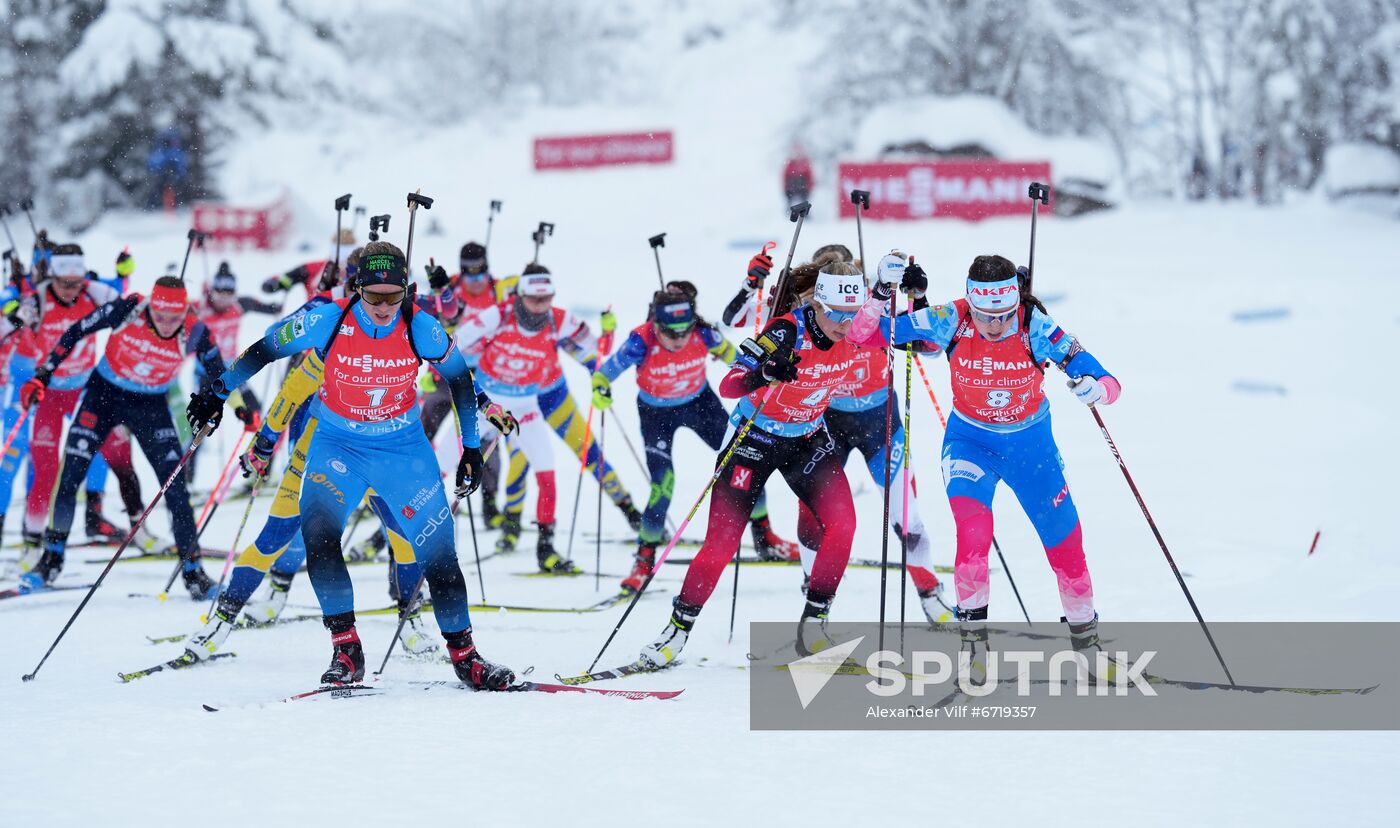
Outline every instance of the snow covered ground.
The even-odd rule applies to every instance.
[[[550,695],[407,695],[255,707],[312,686],[327,660],[327,634],[314,622],[233,635],[235,660],[120,686],[113,676],[178,655],[179,645],[149,645],[145,638],[196,629],[202,605],[153,599],[168,571],[162,564],[120,564],[35,682],[20,684],[82,595],[69,591],[0,603],[0,786],[6,824],[133,825],[239,820],[276,824],[413,818],[464,821],[709,824],[740,817],[780,824],[934,820],[1182,823],[1381,823],[1393,819],[1400,738],[1392,733],[756,733],[748,731],[747,620],[796,620],[801,604],[796,570],[745,568],[734,643],[727,644],[728,574],[685,652],[694,665],[616,685],[686,691],[677,701],[643,702]],[[1400,557],[1391,517],[1400,451],[1388,433],[1400,395],[1391,377],[1400,328],[1393,264],[1400,256],[1395,223],[1304,198],[1282,207],[1152,204],[1041,225],[1035,284],[1055,315],[1123,381],[1124,398],[1103,413],[1207,619],[1224,620],[1399,620]],[[758,115],[796,91],[761,75],[716,97],[689,55],[677,56],[675,101],[651,111],[569,110],[409,136],[359,129],[331,140],[311,133],[249,136],[228,156],[222,177],[231,200],[257,200],[286,187],[323,220],[298,230],[311,252],[229,256],[249,293],[264,276],[321,255],[332,230],[331,200],[348,189],[374,213],[394,212],[392,241],[404,238],[403,193],[421,187],[439,203],[421,218],[414,259],[454,262],[457,246],[483,232],[487,200],[504,199],[491,247],[497,273],[512,272],[530,257],[529,232],[540,219],[558,224],[541,258],[557,275],[561,302],[590,316],[611,303],[624,330],[640,322],[656,278],[647,236],[666,231],[665,275],[698,283],[703,312],[716,318],[763,239],[790,240],[776,180],[782,150]],[[1055,429],[1080,511],[1101,614],[1114,619],[1189,620],[1188,609],[1092,419],[1050,373]],[[486,655],[543,677],[585,669],[622,610],[583,615],[476,614],[477,639]],[[1025,259],[1025,220],[866,225],[869,258],[895,246],[914,252],[932,276],[934,298],[958,296],[968,262],[982,252]],[[671,127],[678,136],[673,166],[533,175],[528,140],[535,135]],[[131,244],[142,286],[183,253],[184,218],[111,216],[82,239],[95,263]],[[997,500],[998,536],[1034,619],[1061,614],[1045,557],[1012,497]],[[527,533],[521,552],[484,564],[491,602],[566,607],[597,601],[593,581],[516,578],[534,567]],[[939,563],[952,562],[952,518],[938,492],[940,427],[916,378],[912,457]],[[668,566],[614,643],[604,663],[626,661],[660,629],[685,568]],[[824,182],[798,247],[799,260],[827,241],[856,245],[855,223],[832,220],[838,195]],[[619,382],[607,450],[633,494],[645,498],[645,478],[614,436],[619,425],[638,440],[631,382]],[[859,461],[848,465],[861,517],[855,556],[878,557],[880,496]],[[714,456],[689,434],[678,439],[677,521],[701,489]],[[851,570],[834,607],[835,620],[874,620],[878,606],[878,571]],[[761,40],[739,33],[703,56],[734,74]],[[449,667],[394,657],[385,681],[450,677]],[[386,605],[380,566],[354,568],[360,607]],[[389,617],[365,616],[359,626],[374,664],[394,630]],[[230,544],[243,510],[230,503],[207,533],[211,549]],[[605,591],[630,566],[630,547],[602,547]],[[88,583],[103,552],[75,549],[64,581]],[[778,528],[791,537],[796,505],[780,483],[770,501]],[[200,471],[208,483],[233,444],[230,417]],[[1019,617],[1006,582],[993,575],[993,619]],[[574,481],[561,461],[561,534],[566,538]],[[584,482],[580,532],[593,529],[594,487]],[[946,413],[950,401],[945,367],[927,365]],[[622,516],[604,506],[604,534],[625,535]],[[316,602],[303,576],[290,600],[304,610]],[[573,555],[592,571],[594,548],[579,535]],[[464,520],[458,526],[459,556],[469,567],[472,549]],[[565,369],[580,402],[588,383],[581,368]],[[260,501],[242,544],[261,523],[267,502]],[[705,510],[686,535],[704,535]]]

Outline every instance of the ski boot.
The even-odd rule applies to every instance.
[[[807,598],[797,629],[796,649],[803,657],[808,656],[828,648],[833,644],[827,626],[829,613],[833,596],[812,592],[808,589]]]
[[[498,508],[494,497],[489,496],[483,491],[482,504],[482,514],[483,522],[486,527],[494,529],[502,528],[508,517]]]
[[[702,607],[685,603],[678,597],[673,600],[673,611],[667,625],[654,641],[643,647],[637,662],[647,665],[651,670],[659,670],[667,667],[674,663],[687,642],[689,634]]]
[[[43,590],[50,586],[61,572],[64,564],[64,556],[58,553],[50,550],[44,550],[34,565],[20,576],[19,589],[22,595]]]
[[[946,604],[943,599],[944,585],[933,572],[922,567],[910,565],[909,572],[920,600],[922,610],[932,626],[936,628],[953,619],[954,609]]]
[[[22,530],[22,549],[16,564],[18,572],[21,576],[33,570],[39,563],[43,555],[43,535],[39,533],[32,533]]]
[[[1075,652],[1084,656],[1087,664],[1088,680],[1091,684],[1105,683],[1112,684],[1116,682],[1118,669],[1124,666],[1110,658],[1104,659],[1104,664],[1099,664],[1099,656],[1103,651],[1097,628],[1098,624],[1098,613],[1091,620],[1078,624],[1069,622],[1062,616],[1060,620],[1068,625],[1072,646]]]
[[[797,544],[783,539],[775,533],[767,515],[751,520],[751,533],[757,555],[760,559],[768,561],[800,561],[800,554]]]
[[[496,543],[496,554],[505,554],[514,552],[517,547],[522,527],[519,519],[520,515],[516,513],[504,512],[501,527],[501,534]]]
[[[192,599],[196,601],[204,601],[214,597],[217,586],[203,569],[197,556],[185,563],[181,573],[184,584]]]
[[[186,653],[191,659],[199,661],[207,660],[221,648],[236,624],[237,608],[225,607],[222,603],[212,616],[198,632],[188,638],[186,642]]]
[[[325,624],[332,634],[333,653],[330,666],[322,675],[320,680],[323,685],[349,684],[361,681],[365,673],[365,659],[362,645],[354,625],[354,613],[325,617]]]
[[[516,676],[511,669],[503,665],[490,662],[481,657],[472,640],[472,630],[468,628],[460,632],[443,634],[455,674],[459,680],[477,689],[498,691],[509,690],[515,682]]]
[[[965,677],[968,683],[975,688],[985,686],[987,679],[988,650],[987,607],[966,610],[955,608],[955,617],[959,625],[960,647],[958,668],[960,681]],[[962,666],[966,657],[967,667]]]
[[[295,574],[284,574],[273,570],[268,573],[268,585],[266,591],[245,603],[241,623],[250,626],[262,626],[272,624],[278,619],[286,604],[289,589]]]
[[[635,562],[632,570],[621,583],[621,592],[625,595],[631,595],[640,591],[643,585],[654,570],[656,553],[656,544],[640,544],[635,556]]]
[[[132,540],[131,546],[136,547],[142,554],[152,554],[161,544],[160,540],[155,534],[154,535],[144,522],[136,530]],[[132,518],[133,524],[136,518]]]
[[[421,595],[411,606],[405,601],[399,601],[399,612],[407,618],[401,640],[401,645],[407,654],[417,657],[427,657],[435,655],[439,652],[439,648],[431,636],[422,617],[422,609],[423,601]]]
[[[354,545],[345,551],[344,558],[348,563],[377,561],[382,559],[387,560],[385,552],[387,545],[387,539],[382,528],[365,540]]]
[[[555,549],[553,544],[554,530],[554,524],[538,524],[537,561],[541,572],[557,574],[571,574],[581,571],[573,562],[562,557]]]
[[[616,502],[616,506],[624,515],[631,529],[637,531],[641,529],[642,519],[642,513],[637,510],[634,505],[630,495],[623,495],[621,499]]]
[[[93,542],[118,543],[125,539],[126,533],[122,531],[103,516],[102,509],[103,493],[99,491],[88,491],[86,495],[85,516],[85,529],[88,539]]]

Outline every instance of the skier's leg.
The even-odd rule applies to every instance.
[[[855,512],[850,488],[843,467],[843,455],[824,428],[802,440],[801,451],[781,467],[782,476],[819,523],[821,538],[812,568],[808,590],[809,601],[824,595],[828,601],[835,595],[849,560],[855,529]]]
[[[307,454],[304,482],[300,496],[302,531],[306,544],[308,573],[327,624],[335,635],[354,627],[353,587],[343,556],[341,537],[349,513],[361,502],[368,487],[368,476],[407,473],[396,461],[392,469],[383,466],[388,454],[376,449],[382,436],[372,440],[356,439],[321,425],[317,429]],[[433,458],[432,467],[436,476],[437,463]],[[427,444],[421,431],[417,435]]]
[[[989,578],[988,561],[993,531],[992,503],[999,477],[996,456],[978,442],[961,435],[964,430],[951,423],[943,443],[942,466],[946,491],[956,526],[957,548],[954,565],[954,580],[957,591],[958,607],[965,612],[985,610],[989,600]]]
[[[202,599],[216,587],[201,566],[198,533],[193,512],[190,506],[185,476],[181,474],[171,478],[185,449],[179,441],[177,430],[162,396],[147,394],[123,394],[121,418],[141,447],[159,480],[172,479],[163,501],[169,514],[177,550],[183,563],[183,578],[191,596],[197,600]]]
[[[579,409],[563,384],[538,396],[538,407],[543,413],[549,425],[565,443],[579,460],[583,461],[584,441],[585,433],[589,431],[586,414]],[[617,507],[626,511],[634,508],[629,494],[623,486],[614,469],[602,456],[597,439],[589,438],[586,473],[594,479],[598,478],[597,463],[602,462],[602,484],[605,492]]]
[[[1035,527],[1056,577],[1065,618],[1072,624],[1083,624],[1095,618],[1092,582],[1085,559],[1080,520],[1063,472],[1063,461],[1055,444],[1048,417],[1038,424],[1008,436],[1011,443],[1007,451],[1004,478]]]
[[[663,407],[651,406],[639,400],[637,404],[644,452],[651,482],[649,498],[643,514],[639,540],[642,545],[654,545],[665,538],[666,517],[674,491],[675,477],[672,455],[675,435],[680,424],[691,425],[687,416],[689,406]]]
[[[73,410],[82,394],[82,389],[50,389],[46,391],[44,398],[34,408],[30,455],[33,477],[28,497],[23,529],[33,537],[45,531],[51,499],[58,476],[61,459],[59,451],[64,419]],[[90,455],[96,454],[98,445],[83,450]],[[87,418],[94,422],[96,414],[90,411]]]

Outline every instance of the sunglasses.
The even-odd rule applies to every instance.
[[[483,267],[482,269],[474,271],[470,270],[462,270],[462,277],[468,281],[475,282],[485,281],[488,275]]]
[[[1017,312],[1018,308],[1013,308],[998,314],[990,314],[982,312],[974,308],[970,308],[970,313],[975,320],[984,324],[1006,323],[1013,320]]]
[[[846,311],[835,310],[829,307],[819,300],[813,299],[814,303],[829,320],[837,324],[841,324],[854,319],[858,314],[859,310]]]
[[[675,328],[664,325],[658,325],[657,328],[661,335],[667,339],[678,340],[682,339],[688,336],[694,328],[694,323],[681,328]]]
[[[402,289],[391,292],[370,292],[362,289],[360,294],[362,300],[367,304],[375,306],[386,305],[396,305],[401,303],[404,299],[406,291]]]

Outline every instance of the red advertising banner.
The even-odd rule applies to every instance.
[[[539,138],[534,141],[534,165],[536,170],[567,169],[643,163],[648,164],[671,163],[673,156],[673,137],[671,131],[651,131],[625,134]]]
[[[193,224],[195,229],[206,234],[208,244],[216,249],[232,248],[238,250],[249,248],[262,250],[275,249],[283,245],[292,221],[291,212],[285,192],[278,201],[269,206],[256,208],[238,207],[215,202],[196,202],[193,206]]]
[[[985,159],[938,160],[889,163],[862,163],[846,162],[839,165],[840,217],[854,217],[855,207],[847,197],[852,188],[870,191],[870,208],[864,217],[872,219],[913,220],[932,218],[951,218],[975,221],[994,216],[1026,214],[1030,211],[1028,187],[1031,182],[1051,183],[1049,162],[1010,162]]]

